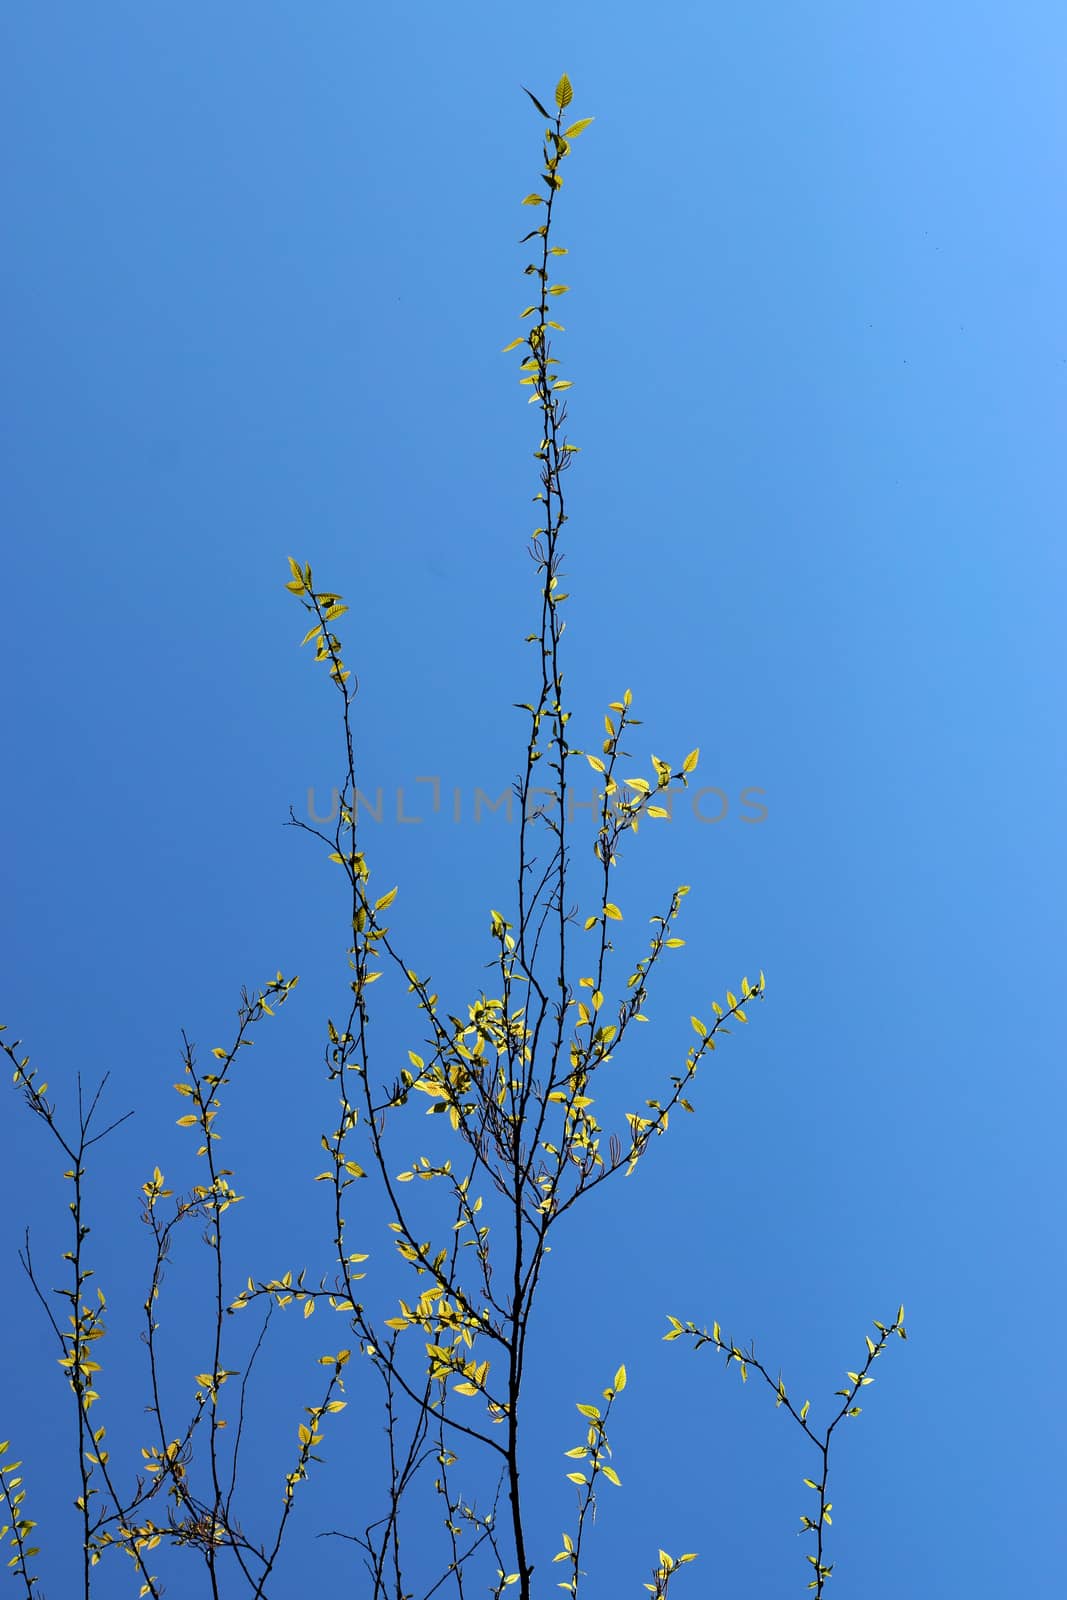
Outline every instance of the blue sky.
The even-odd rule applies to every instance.
[[[303,615],[283,588],[290,553],[346,597],[361,775],[384,809],[363,835],[378,884],[401,886],[392,926],[457,1007],[483,985],[489,910],[511,894],[516,829],[472,810],[476,786],[496,797],[518,770],[536,598],[528,554],[536,422],[505,355],[525,298],[522,197],[536,182],[540,127],[520,84],[545,97],[566,69],[577,115],[597,117],[568,163],[557,235],[569,248],[562,360],[572,389],[567,686],[594,745],[605,705],[630,686],[644,724],[634,763],[702,748],[699,781],[728,798],[719,824],[680,813],[632,843],[623,872],[634,928],[686,881],[685,947],[663,973],[626,1093],[665,1079],[689,1045],[688,1014],[764,967],[769,998],[699,1086],[698,1108],[626,1183],[600,1190],[556,1252],[537,1317],[525,1472],[536,1485],[538,1577],[552,1589],[576,1412],[625,1360],[630,1381],[611,1437],[623,1489],[603,1499],[588,1566],[590,1596],[639,1589],[660,1548],[701,1553],[679,1584],[756,1597],[803,1591],[804,1441],[765,1395],[663,1335],[666,1314],[724,1325],[824,1410],[874,1319],[907,1304],[909,1344],[893,1344],[834,1465],[836,1591],[881,1597],[1053,1593],[1067,1557],[1054,1345],[1063,1314],[1061,949],[1063,936],[1063,435],[1067,381],[1062,88],[1067,21],[1051,4],[588,6],[550,17],[487,3],[372,11],[346,4],[56,4],[4,9],[6,192],[5,546],[4,1014],[69,1114],[74,1076],[110,1073],[108,1107],[137,1109],[90,1169],[96,1270],[114,1308],[99,1403],[116,1458],[146,1442],[135,1327],[148,1259],[135,1198],[155,1162],[183,1188],[197,1179],[189,1137],[175,1127],[182,1026],[205,1050],[226,1036],[240,990],[282,970],[302,977],[230,1102],[227,1153],[238,1174],[236,1277],[329,1266],[314,1176],[334,1105],[320,1065],[324,1023],[345,994],[344,912],[330,868],[284,820],[339,773],[334,697],[299,643]],[[7,1188],[0,1243],[11,1303],[0,1344],[8,1377],[0,1431],[23,1459],[50,1600],[74,1585],[70,1401],[14,1256],[29,1220],[43,1277],[65,1248],[63,1164],[12,1093],[0,1124]],[[301,1499],[278,1597],[359,1579],[351,1547],[314,1534],[370,1520],[381,1422],[375,1389],[356,1394]],[[320,1351],[344,1342],[316,1321],[276,1327],[258,1402],[270,1413],[245,1502],[275,1495]],[[207,1360],[194,1235],[171,1271],[176,1395]],[[415,1042],[401,993],[377,996],[384,1078]],[[367,1197],[368,1305],[388,1241]],[[760,788],[767,817],[746,823],[741,793]]]

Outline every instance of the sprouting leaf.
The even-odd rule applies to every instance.
[[[622,1392],[626,1385],[627,1375],[625,1365],[621,1365],[615,1375],[613,1386],[616,1392]]]
[[[566,72],[561,77],[555,89],[555,98],[557,106],[561,110],[566,108],[571,102],[573,95],[572,86]]]
[[[522,202],[523,205],[539,205],[544,203],[544,197],[535,193],[531,193],[526,196]]]
[[[612,920],[622,920],[622,914],[618,907],[612,903],[609,902],[604,905],[604,912],[607,917]]]
[[[574,123],[564,131],[564,138],[571,139],[577,137],[596,120],[592,117],[586,117]]]
[[[536,108],[543,117],[547,120],[551,120],[550,113],[546,110],[538,99],[529,90],[522,86]]]

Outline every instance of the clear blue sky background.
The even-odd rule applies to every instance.
[[[1063,1323],[1063,655],[1067,229],[1063,209],[1065,15],[1053,3],[577,5],[559,13],[495,4],[53,4],[3,7],[5,198],[4,571],[3,1016],[40,1065],[69,1124],[74,1076],[110,1073],[109,1110],[137,1110],[90,1167],[95,1268],[114,1305],[97,1409],[124,1464],[151,1438],[135,1332],[148,1258],[136,1196],[155,1161],[181,1189],[197,1179],[191,1137],[174,1127],[181,1026],[206,1050],[227,1037],[240,986],[299,971],[302,985],[245,1063],[222,1127],[237,1181],[233,1278],[329,1265],[318,1137],[334,1115],[320,1060],[325,1017],[343,1005],[345,917],[332,870],[283,820],[338,777],[334,696],[298,642],[304,616],[283,589],[289,553],[346,596],[363,784],[383,787],[385,816],[363,832],[380,887],[402,885],[392,926],[456,1010],[482,985],[489,906],[508,907],[516,829],[469,813],[476,785],[496,796],[518,770],[536,595],[528,554],[536,424],[504,346],[525,300],[522,196],[536,183],[540,125],[519,84],[546,97],[565,68],[592,126],[567,164],[558,236],[569,248],[562,356],[571,396],[568,683],[593,745],[604,704],[630,685],[644,722],[634,768],[701,746],[700,778],[731,802],[721,824],[679,814],[629,849],[621,898],[633,944],[672,886],[688,881],[684,948],[662,974],[641,1048],[620,1065],[621,1108],[655,1092],[686,1051],[689,1014],[763,966],[770,995],[698,1086],[698,1107],[627,1183],[599,1191],[553,1257],[536,1323],[525,1474],[536,1483],[535,1584],[553,1594],[577,1413],[625,1360],[631,1378],[612,1437],[623,1490],[604,1492],[588,1564],[590,1597],[638,1593],[659,1548],[699,1551],[685,1594],[803,1594],[804,1438],[768,1395],[663,1335],[666,1313],[724,1324],[824,1412],[872,1322],[907,1302],[909,1343],[893,1343],[834,1462],[836,1592],[864,1598],[1059,1594],[1067,1561],[1057,1343]],[[75,1592],[71,1401],[14,1256],[28,1220],[46,1283],[65,1248],[63,1162],[12,1091],[1,1114],[4,1434],[23,1459],[48,1600]],[[378,1516],[379,1395],[362,1373],[304,1491],[274,1595],[363,1592],[354,1546],[313,1536]],[[251,1532],[291,1464],[295,1429],[343,1324],[276,1322],[255,1397],[263,1415],[242,1501]],[[210,1355],[200,1298],[209,1281],[194,1230],[177,1253],[163,1310],[179,1418]],[[422,1033],[384,979],[376,996],[383,1077]],[[390,1246],[366,1184],[351,1214],[371,1253],[366,1303],[382,1306]],[[194,1566],[159,1559],[173,1595],[200,1594]],[[739,795],[765,789],[766,821],[745,823]],[[100,1594],[137,1592],[117,1556]],[[397,1171],[423,1149],[413,1121],[396,1148]]]

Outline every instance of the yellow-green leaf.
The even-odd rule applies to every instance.
[[[555,91],[555,99],[558,108],[562,110],[570,104],[573,97],[573,91],[568,75],[564,73],[557,84]]]

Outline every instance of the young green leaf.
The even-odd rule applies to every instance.
[[[546,120],[551,120],[551,115],[543,106],[539,100],[529,90],[522,86],[525,92],[531,100],[535,107]]]

